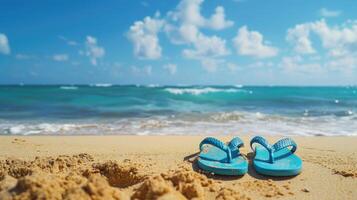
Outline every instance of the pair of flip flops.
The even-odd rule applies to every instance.
[[[260,174],[272,176],[293,176],[299,174],[302,168],[302,161],[298,156],[294,154],[297,148],[296,142],[289,138],[284,138],[278,141],[274,145],[270,145],[266,139],[260,136],[256,136],[250,141],[250,145],[255,154],[253,160],[253,166],[258,173]],[[239,150],[244,144],[240,138],[236,137],[234,138],[227,144],[213,137],[206,137],[200,144],[200,153],[198,159],[198,166],[205,171],[221,175],[244,175],[248,170],[248,162],[242,155]]]

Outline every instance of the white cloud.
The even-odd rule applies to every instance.
[[[319,14],[323,17],[336,17],[340,16],[340,15],[342,12],[338,10],[330,10],[326,8],[322,8],[319,10]]]
[[[157,13],[155,18],[145,17],[143,21],[136,21],[130,28],[128,33],[128,37],[132,42],[134,46],[134,53],[138,58],[145,59],[156,59],[160,58],[162,53],[162,49],[159,43],[158,33],[162,28],[165,20],[158,19],[159,15]]]
[[[175,64],[169,63],[165,65],[164,64],[163,69],[167,70],[171,75],[172,75],[176,74],[177,70],[177,65]]]
[[[58,36],[58,38],[64,41],[67,45],[72,46],[77,46],[78,44],[76,41],[67,39],[66,37],[62,36]]]
[[[234,22],[230,20],[226,20],[224,8],[221,6],[216,7],[215,11],[209,18],[205,18],[201,13],[201,5],[203,2],[203,0],[182,0],[174,11],[168,12],[167,18],[167,22],[165,26],[165,31],[168,35],[171,41],[176,44],[188,44],[192,43],[196,41],[197,37],[200,33],[200,28],[205,28],[215,30],[221,30],[233,26]]]
[[[293,28],[288,30],[287,38],[291,43],[295,45],[295,50],[299,53],[312,53],[316,51],[312,48],[312,43],[309,37],[312,33],[316,35],[320,40],[324,49],[328,52],[329,56],[337,57],[340,56],[344,56],[357,51],[357,21],[348,21],[342,24],[337,26],[329,26],[324,19],[321,20],[297,25]],[[302,41],[309,41],[304,45]]]
[[[326,63],[326,67],[331,70],[334,71],[339,71],[348,74],[352,74],[353,72],[357,67],[357,54],[349,56],[345,56],[333,59]]]
[[[90,58],[90,61],[92,65],[97,65],[97,59],[102,58],[105,54],[105,49],[102,47],[98,46],[96,37],[88,36],[86,38],[86,43],[85,41],[86,48],[85,52],[81,52],[83,53]]]
[[[228,55],[229,51],[226,47],[226,41],[218,36],[209,36],[202,33],[199,29],[204,28],[214,30],[221,30],[230,27],[234,24],[232,21],[226,19],[224,7],[220,6],[216,7],[214,12],[210,17],[206,18],[201,14],[201,4],[205,1],[201,0],[181,0],[180,2],[174,10],[167,13],[166,17],[160,18],[160,14],[156,14],[154,18],[146,17],[141,21],[136,22],[129,28],[128,37],[132,42],[134,46],[134,54],[138,57],[144,59],[159,59],[162,55],[162,49],[159,43],[159,39],[158,35],[160,31],[164,31],[173,44],[184,44],[190,47],[189,48],[185,48],[182,53],[186,58],[199,60],[202,63],[215,63],[219,62],[217,58],[223,56]]]
[[[300,24],[291,29],[288,30],[287,40],[294,44],[296,52],[300,54],[304,54],[309,53],[308,48],[312,49],[311,53],[317,53],[315,49],[313,49],[310,37],[313,35],[317,38],[314,42],[320,42],[322,49],[316,56],[310,57],[306,60],[301,56],[299,55],[291,57],[285,57],[282,59],[281,66],[287,71],[295,71],[299,72],[320,74],[325,73],[338,72],[347,75],[352,75],[357,68],[357,21],[353,21],[349,20],[339,25],[332,26],[327,24],[324,19],[321,20]],[[299,42],[303,37],[310,42],[306,51],[299,51],[297,46],[302,46]]]
[[[200,33],[197,37],[197,39],[193,44],[195,48],[193,49],[184,49],[183,51],[183,55],[187,58],[200,59],[206,57],[217,57],[227,55],[231,52],[226,48],[226,41],[216,36],[213,36],[209,37],[204,35]]]
[[[221,30],[229,27],[233,25],[233,21],[227,20],[226,21],[224,8],[221,6],[216,7],[215,12],[208,18],[203,17],[201,13],[201,5],[204,0],[182,0],[174,11],[170,11],[167,16],[167,22],[164,29],[172,43],[177,44],[186,44],[191,48],[186,48],[181,52],[185,58],[199,60],[203,68],[208,71],[211,72],[215,71],[217,66],[222,63],[223,59],[219,58],[230,54],[230,52],[226,46],[226,40],[223,39],[215,35],[209,36],[202,33],[200,29],[203,28],[215,30]]]
[[[145,75],[150,76],[152,73],[152,66],[148,65],[143,67],[131,66],[131,68],[132,72],[137,75]]]
[[[222,6],[218,6],[217,8],[216,6],[215,12],[211,17],[209,21],[206,22],[207,26],[215,30],[221,30],[230,27],[234,25],[234,22],[229,20],[227,21],[225,18],[225,12],[223,7]]]
[[[10,48],[8,39],[6,35],[2,33],[0,33],[0,54],[9,55],[10,53]]]
[[[177,7],[175,11],[169,13],[169,17],[174,21],[179,21],[183,25],[188,25],[186,24],[192,25],[198,27],[206,28],[216,30],[221,30],[233,26],[234,22],[229,20],[226,20],[225,15],[225,9],[221,6],[217,6],[214,13],[210,18],[206,18],[202,16],[201,11],[201,5],[205,0],[182,0]]]
[[[52,56],[52,58],[54,61],[61,62],[67,61],[69,58],[70,57],[66,54],[56,54]]]
[[[302,73],[307,74],[321,74],[323,71],[323,69],[320,63],[314,62],[316,63],[305,63],[302,57],[300,56],[290,56],[292,57],[286,56],[288,57],[283,57],[281,61],[280,66],[284,71],[289,73],[294,72]]]
[[[193,43],[194,48],[192,49],[184,49],[182,53],[184,57],[191,59],[195,59],[200,61],[203,68],[204,69],[209,72],[215,72],[218,66],[224,62],[226,62],[222,59],[219,58],[221,57],[230,54],[230,52],[226,47],[226,41],[216,36],[206,36],[200,33],[199,34],[196,39]]]
[[[256,31],[249,31],[247,27],[248,26],[242,26],[238,31],[237,35],[233,40],[234,45],[239,55],[249,56],[253,56],[259,58],[275,57],[278,53],[278,49],[274,47],[269,45],[265,42],[262,34]]]
[[[330,55],[335,56],[339,56],[344,55],[349,52],[357,50],[357,21],[351,21],[344,24],[340,26],[329,27],[324,20],[321,20],[311,24],[311,30],[315,32],[320,38],[322,42],[323,47],[328,50]]]
[[[203,2],[203,0],[181,0],[179,4],[174,12],[170,13],[170,16],[172,13],[172,18],[174,21],[178,21],[178,20],[185,24],[191,24],[197,26],[203,26],[205,23],[205,19],[201,14],[200,9],[201,11],[201,5]]]
[[[309,31],[309,26],[303,25],[305,24],[299,24],[301,25],[296,25],[294,28],[288,29],[286,39],[289,43],[294,44],[294,49],[297,53],[306,54],[311,54],[316,52],[314,48],[313,49],[312,44],[309,38],[310,30]]]
[[[221,59],[217,59],[206,57],[201,59],[200,60],[201,64],[204,69],[208,72],[213,72],[217,71],[217,69],[220,65],[224,65],[225,61],[226,60]]]

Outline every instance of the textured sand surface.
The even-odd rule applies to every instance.
[[[298,145],[297,153],[304,161],[303,172],[295,177],[277,178],[258,175],[251,167],[246,175],[237,177],[227,177],[204,173],[197,169],[195,159],[198,152],[198,144],[204,138],[200,136],[35,136],[28,137],[0,136],[0,199],[162,199],[301,199],[357,199],[357,137],[298,137],[294,138]],[[250,161],[252,154],[249,145],[249,137],[241,137],[246,144],[242,152]],[[232,137],[218,137],[227,142]],[[269,137],[269,141],[273,142],[279,138]]]

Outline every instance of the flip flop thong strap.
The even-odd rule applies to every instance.
[[[231,151],[235,150],[237,149],[239,153],[239,148],[243,147],[244,145],[243,141],[238,137],[233,138],[231,141],[230,141],[228,145]]]
[[[272,150],[273,148],[274,152],[276,152],[288,147],[292,147],[290,151],[292,152],[290,153],[294,153],[295,152],[297,148],[297,144],[290,138],[284,138],[280,140],[275,143],[272,147]]]
[[[253,144],[255,143],[259,144],[268,150],[269,154],[269,162],[273,163],[274,162],[273,149],[271,145],[270,145],[266,139],[260,136],[256,136],[250,141],[250,145],[253,151],[256,149],[253,148]]]
[[[199,147],[201,151],[203,150],[203,146],[207,144],[214,146],[222,150],[227,153],[227,161],[230,162],[231,162],[232,158],[231,153],[231,149],[225,144],[219,140],[215,138],[211,137],[207,137],[200,143]]]
[[[297,149],[297,144],[290,138],[284,138],[278,141],[273,145],[271,146],[266,139],[260,136],[257,136],[253,138],[250,143],[252,149],[254,150],[253,148],[253,144],[256,143],[260,144],[261,145],[267,149],[269,153],[269,160],[272,164],[275,160],[274,155],[274,153],[286,148],[291,147],[289,154],[290,153],[294,153]],[[285,153],[284,155],[280,155],[280,157],[286,155]]]

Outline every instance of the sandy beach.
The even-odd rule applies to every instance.
[[[204,136],[0,136],[0,199],[276,199],[357,199],[357,137],[293,137],[298,144],[297,154],[303,159],[303,170],[301,174],[295,177],[277,178],[258,175],[251,166],[245,176],[233,177],[218,176],[200,171],[196,166],[195,158],[198,152],[198,145]],[[249,144],[250,137],[244,136],[245,147],[242,148],[242,152],[250,161],[252,156]],[[272,143],[278,137],[268,137]],[[232,137],[218,137],[225,141]]]

